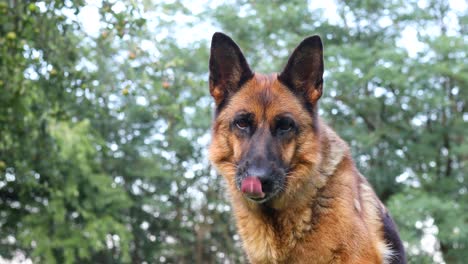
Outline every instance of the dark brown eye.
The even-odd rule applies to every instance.
[[[285,117],[281,118],[279,118],[276,123],[276,127],[277,131],[283,133],[291,131],[294,127],[294,122],[291,118]]]
[[[246,118],[241,118],[243,119],[236,120],[235,123],[238,128],[243,130],[247,129],[250,125],[249,119],[248,121]]]
[[[252,113],[246,113],[245,112],[237,114],[231,124],[233,128],[240,130],[243,132],[248,132],[249,134],[254,126],[254,118]]]

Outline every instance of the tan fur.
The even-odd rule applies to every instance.
[[[278,81],[275,75],[263,75],[257,74],[250,80],[231,99],[213,123],[213,135],[209,158],[226,180],[239,233],[242,239],[244,248],[251,263],[383,263],[391,255],[384,241],[380,215],[385,209],[366,180],[357,170],[351,158],[349,147],[339,136],[320,119],[315,120],[304,108],[297,97]],[[300,121],[301,135],[282,147],[283,158],[291,165],[291,172],[287,176],[287,184],[283,192],[269,202],[268,208],[245,198],[235,185],[236,165],[240,158],[243,150],[248,147],[229,131],[229,123],[235,113],[242,110],[247,110],[254,113],[260,126],[267,123],[279,113],[289,113]],[[318,125],[318,129],[313,129],[314,123]]]

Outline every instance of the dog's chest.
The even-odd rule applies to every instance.
[[[313,225],[312,211],[309,207],[299,212],[297,212],[293,215],[279,217],[275,219],[269,219],[267,220],[246,215],[243,217],[238,218],[238,222],[239,230],[243,240],[244,247],[252,263],[283,263],[288,262],[296,256],[304,255],[303,245],[307,236],[311,236]]]
[[[341,253],[339,248],[335,249],[320,245],[321,241],[313,242],[291,234],[280,238],[267,236],[261,237],[249,237],[245,239],[244,246],[251,264],[265,264],[308,263],[320,263],[335,264],[342,263]]]

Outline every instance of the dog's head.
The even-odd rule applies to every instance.
[[[229,188],[249,200],[261,203],[274,203],[284,197],[292,197],[306,182],[318,158],[318,136],[317,103],[322,94],[323,58],[322,43],[320,37],[314,36],[307,38],[295,49],[282,72],[278,74],[265,75],[253,73],[240,49],[231,38],[221,33],[215,33],[212,40],[209,66],[210,70],[209,86],[216,105],[216,110],[210,149],[210,159],[217,169],[227,179]]]

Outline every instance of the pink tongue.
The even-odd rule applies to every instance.
[[[260,180],[256,177],[246,177],[242,182],[241,187],[241,191],[248,196],[255,198],[263,198],[265,195],[262,190],[262,186]]]

